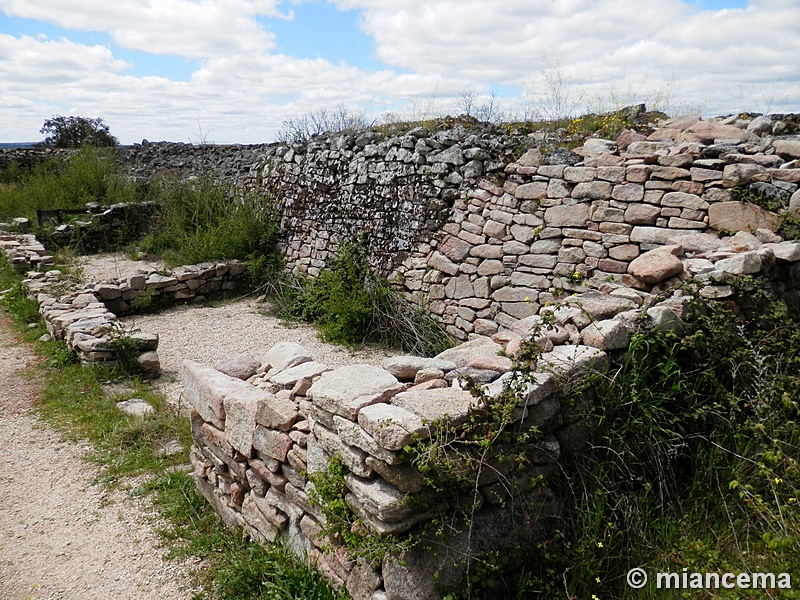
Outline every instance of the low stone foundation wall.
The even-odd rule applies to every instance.
[[[80,285],[64,277],[60,270],[28,271],[23,283],[29,297],[37,302],[49,334],[53,339],[64,340],[82,363],[116,366],[120,351],[138,353],[137,361],[144,374],[155,377],[160,374],[160,363],[157,352],[158,336],[126,327],[119,322],[118,316],[147,309],[153,306],[166,307],[182,303],[202,301],[235,291],[246,271],[246,264],[239,261],[231,261],[223,263],[207,263],[178,267],[166,274],[153,271],[122,278]],[[3,234],[0,238],[0,245],[11,265],[35,268],[51,263],[53,259],[32,234]]]
[[[138,239],[149,231],[151,220],[158,211],[158,205],[153,202],[138,202],[136,203],[121,203],[102,207],[91,203],[87,205],[86,213],[78,216],[71,222],[63,223],[56,211],[40,211],[43,226],[51,225],[54,229],[48,232],[44,240],[46,244],[64,245],[75,242],[83,251],[98,251],[119,246],[121,241]]]

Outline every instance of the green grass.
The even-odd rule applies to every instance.
[[[314,600],[343,600],[317,572],[309,568],[281,544],[265,547],[243,540],[241,532],[228,529],[196,489],[191,478],[177,467],[188,464],[188,452],[191,442],[188,419],[173,408],[145,382],[116,373],[77,364],[73,355],[62,342],[41,342],[37,339],[45,333],[34,302],[26,298],[20,284],[20,276],[0,257],[0,290],[12,289],[0,304],[11,316],[21,336],[43,360],[34,375],[44,383],[42,399],[35,409],[45,422],[70,440],[89,442],[94,449],[89,458],[101,468],[97,484],[127,489],[130,495],[148,497],[166,523],[160,531],[168,559],[193,558],[203,566],[194,572],[195,584],[201,589],[195,600],[252,600],[308,598]],[[155,408],[155,414],[144,418],[127,415],[116,408],[116,402],[132,397],[143,398]],[[164,443],[179,440],[185,449],[179,454],[165,457],[161,453]],[[107,391],[121,386],[129,389],[122,392]],[[130,476],[136,476],[136,485],[131,484]]]
[[[396,348],[421,356],[433,356],[451,346],[452,341],[439,322],[409,301],[399,292],[393,289],[388,280],[375,273],[368,261],[368,237],[363,233],[358,240],[340,245],[336,256],[330,260],[330,266],[322,270],[317,278],[289,275],[274,278],[264,287],[270,292],[273,306],[279,317],[312,323],[319,329],[321,338],[328,342],[351,346],[372,343],[385,347]]]
[[[160,256],[171,266],[229,259],[245,259],[258,262],[259,270],[277,266],[278,260],[275,237],[277,229],[275,214],[268,199],[257,193],[221,185],[210,180],[184,181],[169,177],[163,177],[151,184],[148,196],[160,206],[159,217],[153,232],[140,241],[139,246],[142,251]]]
[[[83,208],[90,202],[97,202],[104,205],[137,201],[141,192],[137,184],[119,174],[112,150],[87,146],[63,158],[56,157],[39,164],[29,171],[13,168],[1,173],[2,181],[0,185],[0,220],[7,220],[17,217],[26,217],[36,222],[36,210]]]

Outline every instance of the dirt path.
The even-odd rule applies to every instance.
[[[142,503],[136,503],[121,492],[109,493],[91,482],[99,472],[81,458],[88,452],[86,447],[60,441],[60,437],[29,412],[40,390],[22,371],[35,360],[28,347],[21,343],[11,329],[6,315],[0,312],[0,454],[3,464],[0,480],[0,597],[7,600],[186,600],[192,597],[183,565],[163,561],[157,538],[147,520],[147,507]]]

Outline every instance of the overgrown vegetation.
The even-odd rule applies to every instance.
[[[451,343],[438,322],[403,297],[401,293],[393,290],[389,282],[375,273],[368,261],[367,237],[363,234],[358,240],[344,243],[339,247],[338,254],[316,278],[300,275],[288,275],[268,285],[278,314],[283,317],[312,323],[319,327],[322,338],[326,341],[350,345],[372,342],[424,356],[434,355],[448,347]]]
[[[750,283],[741,283],[737,303],[696,303],[696,314],[682,334],[639,334],[608,376],[597,382],[598,396],[586,418],[597,425],[592,445],[563,464],[562,477],[550,479],[561,497],[569,500],[564,528],[539,548],[525,575],[533,597],[549,598],[563,593],[576,598],[616,598],[693,597],[656,589],[654,579],[640,591],[630,588],[624,579],[630,568],[641,567],[650,572],[789,573],[796,582],[800,552],[800,425],[797,421],[800,395],[800,339],[797,315]],[[716,590],[711,597],[751,598],[750,591]],[[795,598],[797,592],[772,590],[768,597]]]
[[[478,408],[461,427],[431,424],[432,437],[405,449],[426,482],[423,491],[413,496],[415,507],[434,511],[427,530],[408,539],[371,537],[343,500],[344,488],[341,465],[333,458],[328,469],[311,477],[327,510],[329,533],[365,557],[414,546],[442,532],[470,532],[475,505],[471,500],[482,472],[502,472],[503,487],[513,495],[537,485],[549,485],[565,505],[561,525],[543,542],[498,554],[464,555],[463,560],[469,571],[466,583],[447,598],[526,598],[613,599],[698,597],[696,590],[657,589],[655,573],[787,573],[797,583],[800,552],[800,334],[797,315],[750,278],[731,280],[738,293],[733,302],[694,301],[683,332],[641,331],[604,376],[571,382],[568,397],[573,400],[592,389],[593,401],[573,404],[593,432],[588,444],[575,454],[561,458],[561,470],[547,479],[528,478],[526,485],[514,487],[518,467],[526,470],[538,431],[512,426],[512,413],[528,381],[528,368],[537,361],[535,349],[518,361],[515,380],[504,394],[492,400],[475,391]],[[707,591],[707,598],[798,597],[797,592],[778,586],[755,596],[752,590],[718,589]],[[627,585],[626,574],[637,566],[651,574],[649,584],[638,590]]]
[[[158,221],[153,224],[153,231],[139,242],[142,251],[160,256],[171,266],[192,264],[229,259],[250,260],[252,276],[257,279],[277,269],[280,261],[276,245],[276,219],[272,207],[266,198],[254,191],[226,186],[208,179],[187,181],[165,176],[152,183],[147,196],[160,206]]]
[[[143,382],[120,371],[109,371],[77,364],[73,355],[61,341],[37,341],[45,332],[39,319],[36,303],[26,298],[19,275],[0,257],[0,290],[8,290],[0,303],[12,316],[21,336],[43,359],[35,375],[45,383],[42,399],[36,409],[45,421],[69,439],[90,441],[95,451],[89,456],[102,470],[96,484],[110,485],[126,489],[130,495],[150,497],[165,523],[161,530],[169,559],[191,558],[203,567],[194,573],[194,581],[186,581],[197,587],[196,600],[262,600],[306,598],[314,600],[344,600],[324,580],[281,544],[267,547],[243,540],[240,533],[227,528],[198,492],[185,469],[191,437],[186,416]],[[116,402],[132,397],[141,398],[153,406],[156,412],[146,417],[131,416],[117,409]],[[183,449],[173,454],[164,452],[166,443],[178,441]],[[130,483],[129,476],[137,476],[135,488]]]
[[[4,184],[0,186],[0,219],[6,220],[17,217],[26,217],[36,223],[36,210],[84,208],[87,203],[94,202],[104,205],[136,201],[141,193],[139,185],[118,173],[112,150],[90,146],[86,146],[67,155],[57,156],[37,165],[30,171],[18,168],[5,171]]]

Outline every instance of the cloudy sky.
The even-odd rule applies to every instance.
[[[284,121],[321,109],[363,112],[371,119],[414,118],[461,112],[465,98],[473,98],[473,110],[487,107],[490,98],[509,118],[643,102],[671,113],[701,112],[708,116],[746,110],[761,112],[800,112],[800,0],[112,0],[0,0],[0,142],[37,141],[44,120],[57,114],[101,117],[123,144],[143,139],[227,143],[272,142]]]

